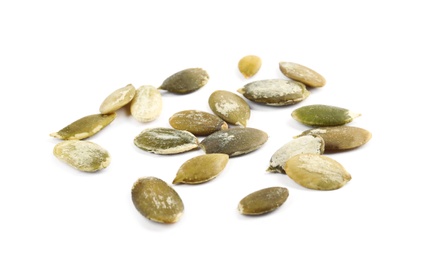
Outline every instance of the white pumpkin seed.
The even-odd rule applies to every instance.
[[[132,116],[138,121],[143,123],[150,122],[156,119],[160,116],[162,109],[162,98],[161,94],[158,89],[150,85],[143,85],[137,89],[134,97],[131,102],[130,109]]]

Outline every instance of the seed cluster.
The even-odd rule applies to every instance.
[[[214,179],[223,171],[231,157],[240,156],[259,149],[268,139],[268,134],[260,129],[247,127],[251,111],[247,100],[265,105],[276,106],[287,106],[301,102],[310,96],[309,88],[319,88],[325,85],[324,77],[310,68],[291,62],[279,62],[279,68],[287,79],[267,79],[252,82],[234,92],[223,90],[213,91],[208,100],[212,113],[196,110],[177,111],[169,120],[170,127],[147,128],[134,138],[134,144],[144,151],[156,154],[177,154],[201,148],[207,154],[191,158],[182,164],[170,184],[153,176],[146,176],[137,180],[132,187],[131,196],[136,209],[144,216],[150,220],[162,223],[176,223],[183,214],[184,205],[180,197],[171,185],[186,184],[192,185],[207,182]],[[364,129],[345,125],[360,115],[343,108],[320,104],[301,107],[293,111],[291,115],[296,121],[314,128],[303,132],[277,150],[272,156],[266,171],[285,174],[296,183],[308,189],[323,190],[334,190],[343,187],[352,177],[339,162],[322,154],[330,151],[334,152],[357,148],[370,141],[371,133]],[[76,169],[85,172],[95,172],[106,168],[110,162],[109,154],[105,149],[94,143],[83,140],[95,134],[110,124],[116,117],[116,111],[126,105],[130,106],[131,115],[139,122],[149,122],[158,118],[162,110],[162,90],[179,95],[185,95],[196,91],[208,83],[209,77],[206,71],[200,68],[190,68],[178,72],[165,79],[160,87],[145,85],[136,89],[131,84],[116,90],[106,97],[100,107],[100,114],[86,116],[73,122],[50,136],[63,140],[54,147],[54,156]],[[255,191],[241,199],[237,208],[240,213],[246,215],[260,215],[276,210],[288,199],[289,191],[284,187],[270,187]],[[245,78],[249,78],[257,73],[261,65],[260,57],[249,55],[239,60],[238,67]],[[205,137],[200,143],[198,136]]]

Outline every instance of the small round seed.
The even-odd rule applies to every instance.
[[[353,119],[360,116],[362,114],[355,113],[344,108],[334,106],[324,105],[309,105],[298,108],[293,111],[291,115],[294,119],[303,124],[311,126],[334,126],[343,125],[353,121]]]
[[[178,72],[165,79],[159,89],[166,90],[169,92],[179,94],[187,94],[195,91],[206,85],[209,79],[209,76],[206,71],[200,68],[190,68]]]
[[[245,78],[249,78],[255,75],[259,70],[261,66],[262,62],[260,58],[260,57],[253,55],[248,55],[242,58],[241,58],[238,64],[238,68],[241,73]]]
[[[287,199],[289,195],[288,189],[283,187],[270,187],[253,192],[246,196],[239,202],[238,206],[238,210],[241,214],[248,215],[259,215],[267,213],[275,210],[281,206]]]
[[[326,81],[324,77],[315,71],[309,68],[299,64],[291,62],[280,62],[279,67],[281,71],[285,76],[289,78],[303,83],[308,86],[313,87],[323,87],[326,83]]]

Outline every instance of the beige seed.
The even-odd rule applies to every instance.
[[[209,98],[208,102],[211,109],[214,113],[225,121],[230,124],[243,126],[245,127],[250,117],[250,108],[247,102],[241,97],[234,93],[224,90],[217,90],[212,93]]]
[[[287,199],[289,195],[288,189],[283,187],[270,187],[253,192],[246,196],[239,202],[238,206],[238,210],[241,214],[248,215],[259,215],[267,213],[275,210],[281,206]]]
[[[172,127],[179,130],[184,130],[188,131],[197,136],[206,136],[211,134],[216,131],[228,129],[227,123],[216,115],[201,111],[195,110],[184,110],[176,113],[170,117],[169,122]]]
[[[282,73],[287,77],[296,81],[302,82],[303,83],[308,86],[313,87],[323,87],[326,83],[326,81],[324,77],[315,71],[309,68],[299,64],[291,62],[280,62],[279,67]]]
[[[114,112],[129,103],[130,103],[133,98],[135,94],[135,89],[133,85],[132,84],[128,84],[128,85],[122,88],[116,90],[109,95],[103,102],[100,107],[100,113],[104,114],[108,114]]]
[[[134,97],[131,102],[130,109],[132,116],[138,121],[143,123],[150,122],[156,119],[160,116],[162,109],[162,98],[161,94],[158,89],[150,85],[143,85],[137,89]]]
[[[253,55],[248,55],[242,58],[241,58],[238,64],[238,68],[241,73],[245,78],[249,78],[255,75],[259,70],[261,66],[262,62],[260,58],[260,57]]]

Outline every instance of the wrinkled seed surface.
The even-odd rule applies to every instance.
[[[248,195],[241,200],[238,205],[238,210],[241,214],[248,215],[259,215],[267,213],[277,209],[286,201],[289,195],[288,189],[283,187],[271,187],[256,191]]]
[[[204,70],[200,68],[190,68],[178,72],[165,79],[159,89],[166,90],[173,93],[180,94],[185,94],[193,92],[197,90],[206,85],[209,79],[208,73]]]
[[[260,68],[262,63],[261,58],[255,55],[248,55],[242,58],[241,58],[238,64],[238,68],[241,73],[245,78],[249,78],[253,76],[258,72]]]
[[[223,90],[217,90],[212,93],[209,98],[208,102],[211,109],[214,113],[225,121],[230,124],[237,125],[246,126],[248,121],[250,117],[250,108],[247,102],[241,97],[236,94],[229,91]]]
[[[59,143],[54,147],[53,154],[60,160],[71,166],[76,169],[85,172],[95,172],[105,168],[110,164],[110,156],[108,152],[103,148],[97,144],[88,141],[74,140],[67,140]]]
[[[111,123],[116,117],[116,113],[114,112],[110,114],[97,114],[86,116],[77,120],[65,127],[59,131],[54,133],[51,133],[50,136],[60,139],[65,140],[81,140],[92,136],[97,133]]]
[[[134,96],[136,91],[135,90],[134,86],[132,84],[128,84],[128,85],[122,88],[116,90],[109,95],[102,103],[99,110],[101,114],[108,114],[114,112],[129,103],[130,103]]]
[[[174,180],[173,179],[173,184],[181,183],[192,184],[204,183],[218,176],[223,170],[228,163],[229,157],[227,154],[205,154],[190,159],[185,162],[179,169]]]
[[[284,169],[288,176],[294,181],[305,188],[317,190],[333,190],[338,189],[345,185],[349,181],[351,180],[351,176],[341,164],[327,156],[315,154],[300,154],[290,158],[285,164]]]
[[[324,105],[309,105],[307,106],[299,107],[293,111],[291,115],[294,119],[303,124],[311,126],[334,126],[343,125],[353,121],[353,119],[361,115],[348,110],[349,109],[334,106]]]
[[[132,116],[138,121],[143,123],[150,122],[158,118],[162,111],[162,98],[161,94],[158,89],[150,85],[143,85],[136,90],[136,93],[130,105],[130,111]]]
[[[164,181],[155,177],[144,177],[137,180],[132,187],[131,194],[132,200],[135,207],[143,216],[150,220],[161,223],[176,223],[181,217],[184,210],[184,205],[178,193]]]
[[[296,63],[290,62],[280,62],[279,67],[282,73],[287,77],[296,81],[302,82],[303,83],[308,86],[313,87],[323,87],[326,83],[326,81],[324,77],[317,72],[305,66]]]
[[[184,130],[188,131],[197,136],[206,136],[211,134],[216,131],[221,130],[228,129],[227,123],[216,115],[201,111],[195,110],[184,110],[176,113],[170,117],[169,122],[172,127],[179,130]]]

